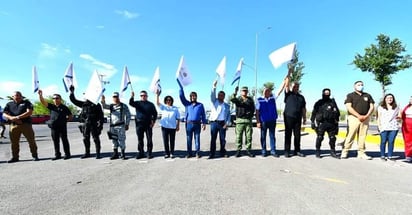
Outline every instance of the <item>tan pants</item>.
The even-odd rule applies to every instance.
[[[34,132],[32,126],[32,124],[26,123],[20,124],[22,125],[11,124],[9,130],[9,134],[11,143],[12,157],[15,158],[19,158],[19,144],[21,135],[22,133],[27,140],[30,148],[30,151],[33,157],[37,157],[37,145],[36,145]]]
[[[365,141],[369,125],[370,118],[362,122],[356,117],[352,115],[348,115],[348,133],[345,140],[344,145],[344,147],[342,151],[342,154],[346,155],[351,148],[355,137],[358,133],[358,155],[366,153],[365,152]]]

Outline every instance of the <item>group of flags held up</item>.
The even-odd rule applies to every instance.
[[[269,58],[275,69],[283,65],[281,64],[294,62],[296,47],[296,43],[291,43],[270,53]],[[85,93],[84,98],[94,103],[98,103],[105,90],[104,85],[96,69],[92,75]],[[183,55],[180,59],[179,65],[176,72],[176,78],[181,87],[187,86],[192,83],[192,78],[186,64]],[[69,87],[72,85],[77,87],[76,79],[73,67],[73,63],[70,63],[65,72],[63,78],[64,87],[66,92],[69,92]],[[224,86],[226,73],[226,56],[224,56],[216,69],[217,77],[219,80],[221,85]],[[158,92],[161,93],[160,76],[160,70],[157,66],[149,89],[154,93]],[[120,88],[121,93],[125,92],[130,84],[131,89],[132,88],[127,66],[125,66],[123,72]],[[231,83],[232,86],[237,82],[239,86],[241,75],[242,67],[245,63],[242,57],[237,66],[236,72]],[[36,68],[34,65],[32,72],[33,93],[36,93],[39,89],[39,81]]]

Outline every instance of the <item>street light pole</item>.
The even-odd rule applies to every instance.
[[[258,55],[258,35],[263,32],[265,31],[260,31],[262,32],[256,32],[255,37],[255,60],[254,64],[255,80],[255,97],[257,97],[258,86],[257,85],[258,69],[257,71]],[[264,30],[270,30],[271,28],[272,27],[268,27]]]

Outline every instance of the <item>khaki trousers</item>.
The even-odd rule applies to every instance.
[[[27,140],[29,145],[30,151],[33,157],[37,157],[37,145],[36,145],[34,132],[32,126],[32,124],[28,123],[24,123],[19,125],[15,124],[11,124],[9,130],[9,134],[11,143],[12,157],[15,158],[19,158],[19,144],[21,135],[22,133]]]
[[[362,122],[356,117],[352,115],[348,115],[348,133],[345,139],[344,146],[343,151],[342,149],[342,154],[346,155],[351,148],[355,137],[358,135],[358,155],[364,154],[365,152],[365,141],[369,125],[370,118]]]

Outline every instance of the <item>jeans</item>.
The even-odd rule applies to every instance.
[[[261,125],[261,134],[260,138],[262,149],[262,154],[266,154],[266,140],[267,132],[269,129],[269,136],[270,142],[271,154],[277,153],[276,152],[276,145],[275,147],[276,142],[275,131],[276,125],[276,121],[270,121],[266,122],[262,122]]]
[[[195,143],[195,147],[196,153],[199,153],[200,151],[200,140],[201,124],[199,123],[187,123],[186,126],[186,131],[187,145],[187,149],[188,155],[192,156],[192,139],[194,135]]]
[[[211,130],[211,136],[210,155],[213,156],[214,156],[216,151],[216,140],[219,133],[220,145],[220,153],[223,154],[225,153],[225,149],[226,139],[225,141],[226,134],[226,130],[227,129],[223,128],[224,122],[223,123],[217,122],[211,122],[210,128]]]
[[[387,152],[388,157],[392,157],[394,146],[394,141],[396,136],[398,132],[398,130],[385,130],[380,133],[381,140],[380,147],[380,151],[381,157],[384,157],[385,155],[386,144],[388,141],[388,154]]]

